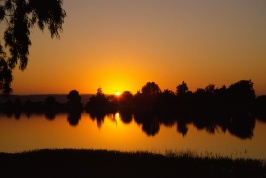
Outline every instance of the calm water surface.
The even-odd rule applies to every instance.
[[[27,116],[22,114],[18,120],[13,116],[0,115],[0,152],[18,152],[46,148],[73,148],[96,149],[101,149],[127,151],[149,151],[163,154],[169,150],[174,152],[190,150],[199,154],[218,154],[224,156],[262,159],[266,159],[266,124],[256,120],[252,138],[242,139],[233,135],[227,131],[223,133],[220,128],[216,128],[214,133],[210,134],[206,129],[199,129],[191,123],[186,125],[188,131],[184,134],[181,133],[177,123],[172,123],[170,127],[160,124],[155,133],[151,134],[147,132],[144,125],[138,123],[133,119],[127,122],[121,118],[119,113],[107,115],[101,120],[94,119],[87,113],[82,113],[79,122],[72,122],[69,118],[68,114],[58,114],[52,119],[48,119],[44,114]]]

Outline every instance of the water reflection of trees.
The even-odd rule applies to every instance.
[[[250,138],[250,140],[253,136],[253,131],[255,127],[255,118],[247,114],[237,114],[239,115],[235,115],[230,119],[230,123],[228,126],[228,130],[231,134],[236,136],[242,139]]]
[[[237,137],[241,139],[250,139],[253,137],[253,133],[255,126],[255,122],[256,120],[254,116],[247,112],[245,113],[236,113],[232,114],[228,113],[220,114],[208,113],[194,114],[190,113],[182,114],[171,114],[163,113],[159,112],[157,113],[151,110],[145,110],[141,111],[137,111],[133,112],[128,111],[120,112],[120,118],[123,123],[129,124],[134,120],[137,124],[141,126],[142,131],[148,136],[154,136],[158,134],[162,125],[167,127],[171,127],[176,124],[177,129],[176,129],[178,133],[182,134],[184,138],[189,131],[188,125],[193,125],[199,130],[203,130],[210,134],[217,134],[229,132],[232,135]],[[116,113],[94,112],[90,113],[91,119],[97,121],[97,126],[100,128],[104,122],[105,118],[114,118]]]
[[[128,124],[135,122],[139,125],[144,133],[148,136],[156,136],[159,132],[161,126],[171,127],[176,126],[176,131],[184,137],[186,136],[189,131],[189,125],[193,125],[195,127],[199,130],[203,130],[210,134],[219,134],[228,132],[233,136],[237,137],[241,139],[253,139],[253,132],[255,128],[256,117],[248,112],[236,113],[225,113],[221,115],[212,113],[200,113],[202,114],[194,113],[187,113],[177,114],[162,112],[156,112],[151,110],[147,110],[139,111],[141,110],[133,112],[131,111],[123,111],[119,112],[119,118],[123,123]],[[97,127],[101,128],[106,119],[110,119],[116,123],[118,118],[116,117],[117,113],[111,112],[91,112],[89,113],[91,121],[96,121]],[[82,117],[82,112],[75,112],[73,111],[68,113],[67,118],[68,123],[72,126],[77,126],[79,122]],[[49,120],[54,120],[58,117],[56,113],[45,113],[45,117]],[[18,116],[14,113],[6,113],[7,118],[11,118],[14,116],[17,120],[20,116]],[[30,118],[35,115],[29,114],[25,114]]]
[[[81,112],[76,111],[76,112],[73,111],[68,113],[68,118],[67,119],[70,125],[73,126],[77,126],[79,122],[79,121],[81,118]]]
[[[104,122],[104,119],[107,114],[108,113],[102,112],[92,112],[88,113],[90,114],[92,121],[96,120],[98,128],[102,128],[101,127]]]
[[[139,112],[134,114],[134,119],[138,125],[139,124],[142,125],[142,130],[149,136],[153,136],[157,134],[159,132],[160,128],[160,124],[158,119],[156,115],[150,112],[146,112],[148,111],[144,112]]]
[[[177,132],[181,134],[185,137],[189,131],[188,124],[192,124],[199,130],[204,130],[210,134],[214,134],[224,132],[222,133],[228,132],[233,135],[241,139],[251,139],[253,136],[253,131],[255,127],[255,117],[247,113],[239,113],[222,117],[218,115],[207,115],[209,114],[199,116],[191,114],[183,115],[165,115],[164,118],[173,118],[171,119],[167,119],[168,122],[165,123],[165,119],[160,120],[157,114],[148,112],[139,112],[134,114],[134,119],[138,124],[142,126],[142,130],[149,136],[155,136],[159,131],[161,125],[165,125],[169,127],[173,126],[175,123],[177,126]]]
[[[242,80],[233,84],[228,87],[224,86],[217,88],[212,84],[210,84],[203,89],[199,88],[194,92],[189,91],[187,84],[184,81],[176,87],[176,94],[170,90],[162,91],[156,83],[152,82],[147,82],[137,94],[133,95],[133,99],[129,109],[133,110],[135,121],[142,126],[142,129],[147,135],[152,136],[157,134],[160,129],[160,125],[172,126],[176,123],[178,132],[185,136],[188,131],[188,124],[191,123],[199,130],[204,130],[210,134],[214,134],[217,132],[228,132],[242,139],[252,138],[255,121],[254,116],[256,116],[265,121],[266,96],[255,98],[255,92],[251,80]],[[115,102],[119,111],[119,99]]]
[[[187,134],[188,130],[188,126],[187,125],[188,123],[182,119],[178,121],[177,124],[177,132],[182,134],[183,136],[183,137]]]
[[[132,114],[132,112],[130,111],[121,111],[119,112],[121,120],[121,121],[126,124],[127,124],[131,123],[133,119]]]
[[[29,99],[22,103],[19,98],[0,103],[0,112],[3,112],[10,117],[14,114],[16,119],[20,118],[21,113],[25,113],[30,117],[32,113],[45,114],[46,118],[50,120],[55,119],[57,113],[68,113],[68,121],[70,125],[74,126],[78,125],[83,110],[90,114],[92,121],[96,120],[99,129],[104,122],[105,116],[111,114],[107,117],[112,118],[116,123],[115,113],[119,111],[121,121],[126,124],[131,123],[133,119],[148,136],[155,136],[160,130],[160,126],[164,125],[170,127],[177,125],[176,131],[185,137],[189,130],[188,124],[193,124],[199,130],[204,130],[210,134],[214,134],[218,132],[227,132],[242,139],[252,138],[255,125],[255,117],[262,121],[266,122],[266,96],[255,97],[255,92],[251,80],[242,80],[233,84],[228,87],[224,86],[217,88],[212,83],[204,88],[199,88],[194,92],[189,91],[187,84],[184,81],[176,87],[176,92],[167,89],[162,91],[156,83],[152,82],[148,82],[134,95],[129,91],[123,92],[120,96],[110,95],[105,95],[100,87],[98,88],[96,94],[91,96],[90,100],[84,105],[81,102],[81,97],[77,90],[71,90],[67,96],[67,103],[59,103],[53,96],[49,96],[42,102],[38,101],[34,102]]]

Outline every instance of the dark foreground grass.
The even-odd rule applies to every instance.
[[[0,153],[0,177],[84,177],[161,177],[253,177],[266,177],[266,166],[264,161],[248,159],[233,159],[222,157],[198,157],[188,153],[167,154],[166,156],[143,152],[133,152],[127,153],[123,152],[100,150],[75,150],[71,149],[49,150],[45,149],[35,151],[11,154],[7,153]]]

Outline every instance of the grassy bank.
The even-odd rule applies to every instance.
[[[233,159],[222,157],[198,157],[189,153],[170,153],[165,156],[156,154],[140,152],[133,152],[127,153],[123,152],[100,150],[75,150],[71,149],[49,150],[44,149],[35,151],[11,154],[7,153],[0,153],[0,176],[3,177],[139,177],[222,177],[266,177],[266,166],[264,161],[248,159]]]

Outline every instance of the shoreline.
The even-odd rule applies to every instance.
[[[146,152],[127,152],[100,150],[81,149],[43,149],[37,150],[16,153],[0,153],[0,173],[6,177],[79,177],[196,177],[266,177],[266,164],[265,160],[247,159],[234,159],[217,155],[200,157],[190,152],[183,152],[177,153],[169,152],[164,155]]]

